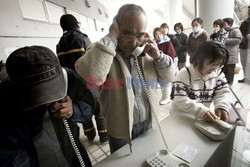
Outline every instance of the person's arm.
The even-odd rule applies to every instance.
[[[231,110],[231,106],[232,100],[230,99],[232,95],[228,86],[224,73],[222,73],[218,76],[217,81],[216,88],[214,93],[215,95],[213,99],[214,99],[215,112],[218,109],[222,109],[226,111],[229,115],[229,111]]]
[[[158,76],[158,78],[156,78],[160,80],[164,83],[172,82],[174,78],[174,72],[173,63],[170,57],[171,56],[166,55],[161,51],[158,48],[157,44],[153,40],[147,33],[146,36],[147,37],[145,42],[147,42],[147,43],[144,49],[144,53],[151,57],[151,62],[153,58],[155,68]]]
[[[73,106],[73,110],[74,112],[71,118],[72,118],[73,121],[78,122],[85,123],[91,120],[94,111],[95,105],[95,101],[97,98],[98,97],[89,90],[91,89],[88,89],[86,81],[82,80],[75,72],[71,75],[71,80],[67,81],[70,83],[70,88],[68,88],[68,93],[71,97]],[[98,90],[94,90],[92,91],[96,91]]]
[[[73,70],[65,68],[67,72],[68,84],[67,96],[63,98],[63,99],[56,102],[50,107],[50,111],[52,112],[54,117],[61,118],[71,118],[73,122],[78,122],[85,123],[91,120],[92,114],[92,108],[93,110],[95,104],[93,95],[91,93],[87,88],[86,84]]]
[[[182,52],[186,52],[187,50],[187,46],[188,36],[187,35],[183,33],[183,39],[181,43],[181,50]]]
[[[171,35],[171,39],[170,37],[172,43],[174,47],[176,52],[181,48],[181,46],[180,42],[176,36],[175,35]]]
[[[84,48],[87,49],[91,44],[92,43],[86,34],[84,34],[84,39],[83,37],[84,41]]]
[[[189,55],[192,53],[191,50],[192,52],[191,47],[191,38],[190,38],[192,34],[193,33],[190,33],[189,38],[187,40],[187,51]]]
[[[247,25],[246,21],[243,21],[239,29],[240,29],[240,30],[242,34],[243,38],[246,38],[247,32]]]
[[[242,35],[240,31],[238,29],[234,29],[233,31],[232,29],[232,37],[228,37],[226,40],[226,45],[235,45],[240,44],[242,39]]]
[[[187,68],[183,68],[177,75],[174,82],[173,83],[174,88],[175,86],[174,94],[174,98],[172,101],[172,106],[174,111],[178,111],[185,112],[192,114],[200,118],[204,118],[203,117],[206,113],[210,111],[210,109],[201,103],[196,102],[196,100],[190,99],[187,94],[187,90],[188,91],[190,91],[189,75],[186,69]],[[191,82],[193,81],[191,78]]]
[[[106,81],[107,75],[109,72],[114,58],[116,54],[116,50],[117,40],[119,36],[119,29],[118,24],[115,18],[114,19],[112,25],[111,25],[109,30],[110,30],[108,35],[107,35],[98,42],[94,43],[95,44],[90,45],[85,54],[83,57],[79,58],[75,64],[75,69],[78,74],[85,80],[88,82],[94,83],[95,85],[99,86],[103,84]]]
[[[53,117],[60,118],[67,118],[67,119],[71,118],[73,122],[85,123],[91,120],[92,116],[92,109],[91,107],[86,101],[82,100],[78,100],[72,101],[72,100],[69,96],[65,96],[63,99],[53,103],[51,106],[49,111],[52,113]]]

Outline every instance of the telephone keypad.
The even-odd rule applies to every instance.
[[[155,157],[148,159],[147,160],[147,166],[150,167],[173,167],[173,165],[167,163],[162,160],[159,156],[155,156]]]

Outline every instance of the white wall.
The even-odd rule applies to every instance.
[[[6,60],[8,55],[14,50],[21,47],[33,45],[40,45],[45,46],[49,48],[55,52],[56,50],[56,45],[62,35],[62,30],[59,24],[24,19],[18,0],[0,0],[0,24],[1,22],[0,31],[0,60]],[[86,33],[90,38],[92,42],[97,40],[102,37],[104,33],[106,33],[107,27],[105,32],[101,32],[98,28],[98,31],[90,29],[86,30],[82,29],[83,33]],[[93,4],[94,0],[91,0],[92,10],[96,14],[91,14],[86,17],[90,17],[94,16],[96,21],[97,15],[96,16],[97,9],[94,5],[98,6],[99,8],[103,7],[99,4]],[[103,23],[109,23],[109,19],[105,19],[103,15],[100,14],[99,21]],[[71,3],[71,10],[75,10]],[[104,10],[108,13],[107,9],[101,9]],[[75,0],[76,3],[81,0]],[[69,2],[68,0],[62,2]]]
[[[234,6],[234,0],[198,0],[198,16],[202,18],[204,23],[203,24],[205,30],[210,34],[212,33],[213,26],[213,22],[218,19],[222,19],[226,17],[230,17],[233,18]]]
[[[167,8],[166,8],[168,15],[166,24],[167,23],[169,27],[169,32],[173,34],[175,33],[173,28],[175,24],[179,22],[183,22],[183,11],[182,0],[167,0]]]

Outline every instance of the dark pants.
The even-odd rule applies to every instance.
[[[97,130],[100,137],[104,137],[107,136],[107,131],[104,118],[100,112],[100,106],[98,101],[96,101],[95,107],[96,105],[94,112],[93,112],[94,114],[97,126]],[[84,134],[89,138],[87,139],[93,140],[96,134],[96,131],[94,125],[92,121],[92,119],[87,123],[83,124],[84,132]]]
[[[148,121],[142,121],[144,122],[133,125],[132,134],[132,140],[144,133],[149,129],[151,128],[151,122],[147,120]],[[122,147],[123,146],[127,144],[128,143],[124,140],[113,137],[110,134],[109,137],[109,142],[111,154],[112,153],[116,151]]]
[[[228,84],[232,85],[233,84],[235,68],[236,65],[234,64],[228,64],[226,65],[225,65],[224,69],[224,73],[227,80]]]

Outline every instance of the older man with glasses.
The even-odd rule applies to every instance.
[[[87,81],[91,88],[100,88],[100,95],[99,99],[100,103],[101,111],[104,115],[106,120],[110,147],[112,153],[128,143],[131,149],[131,140],[135,138],[151,128],[154,121],[153,112],[158,111],[159,103],[159,98],[158,91],[159,87],[158,80],[162,83],[167,83],[172,81],[174,77],[173,67],[171,58],[159,51],[157,45],[150,36],[146,33],[147,19],[145,11],[139,6],[132,4],[126,4],[120,8],[109,29],[109,33],[98,42],[94,43],[87,51],[84,57],[80,58],[75,64],[75,68],[78,74]],[[137,57],[133,56],[132,53],[138,46],[145,46],[142,53]],[[144,81],[152,81],[147,83],[147,89]],[[146,94],[145,89],[150,93]]]

